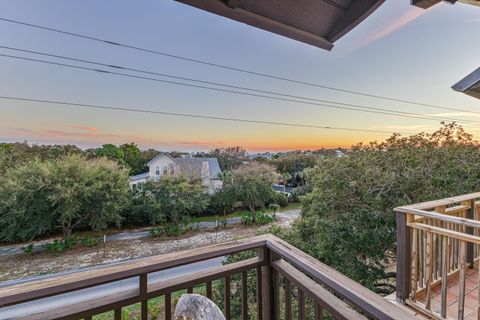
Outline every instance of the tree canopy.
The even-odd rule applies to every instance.
[[[349,151],[347,157],[339,158],[324,158],[309,172],[313,191],[302,198],[302,217],[287,236],[288,240],[303,250],[361,283],[374,288],[377,280],[384,274],[383,263],[389,252],[394,252],[396,235],[394,207],[472,192],[480,190],[480,149],[478,143],[461,127],[453,123],[443,125],[439,130],[431,134],[423,133],[405,137],[395,134],[384,142],[376,142],[356,145]]]
[[[274,192],[271,185],[275,182],[276,173],[274,168],[266,164],[255,162],[253,162],[247,165],[243,165],[233,171],[232,170],[231,187],[234,188],[237,200],[242,202],[244,206],[248,208],[252,215],[253,222],[255,223],[256,221],[255,209],[259,207],[263,207],[267,201],[273,197]]]
[[[128,170],[120,167],[114,162],[104,158],[87,160],[83,155],[68,155],[56,160],[45,160],[35,159],[18,166],[7,169],[5,173],[0,176],[0,241],[30,240],[36,237],[53,232],[62,231],[65,236],[69,236],[75,228],[81,227],[96,230],[104,229],[110,224],[120,224],[122,211],[129,203]]]
[[[225,171],[230,171],[240,166],[246,159],[247,152],[243,147],[237,146],[232,147],[222,148],[217,148],[209,151],[205,156],[216,158],[218,159],[221,169]]]

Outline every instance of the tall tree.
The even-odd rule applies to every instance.
[[[234,189],[238,200],[240,201],[250,210],[254,224],[256,221],[256,208],[264,206],[266,202],[272,198],[273,190],[272,185],[275,181],[276,175],[275,169],[268,165],[261,163],[254,162],[247,165],[243,165],[233,171],[232,174],[231,185]]]
[[[124,159],[125,157],[123,150],[119,147],[113,144],[103,144],[102,147],[95,149],[95,155],[98,157],[105,157],[116,161],[120,164],[125,165],[126,163]]]
[[[155,200],[159,209],[154,212],[158,215],[152,218],[158,221],[164,217],[174,224],[178,224],[184,218],[192,214],[202,212],[208,206],[209,198],[204,187],[201,185],[201,181],[184,175],[174,175],[165,177],[151,184],[151,195]]]
[[[217,148],[212,150],[208,152],[205,156],[219,159],[218,160],[222,170],[230,171],[240,166],[246,159],[247,152],[243,147],[237,146],[232,147],[222,148]]]
[[[128,170],[121,167],[115,162],[104,158],[88,160],[84,157],[79,155],[69,155],[56,160],[49,160],[43,161],[35,159],[17,167],[9,168],[0,179],[0,241],[29,240],[48,233],[62,231],[65,237],[69,237],[75,228],[88,228],[94,230],[104,229],[110,224],[119,224],[122,218],[121,214],[129,201]]]
[[[348,157],[338,158],[323,158],[310,173],[313,191],[302,199],[302,216],[288,235],[288,240],[303,250],[365,285],[375,290],[376,281],[384,275],[384,261],[389,253],[395,250],[395,216],[392,209],[398,206],[448,197],[480,190],[480,149],[478,143],[457,124],[448,124],[431,134],[424,133],[405,137],[395,135],[383,142],[356,145],[350,151]]]

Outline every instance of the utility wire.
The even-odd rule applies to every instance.
[[[361,96],[415,105],[438,109],[462,112],[471,112],[471,111],[463,109],[448,107],[392,97],[367,93],[319,84],[280,76],[264,73],[242,68],[235,67],[177,55],[161,51],[144,48],[136,46],[85,35],[66,31],[60,29],[48,27],[16,20],[4,18],[0,17],[1,21],[7,22],[43,30],[63,34],[68,36],[75,37],[111,45],[154,54],[175,59],[196,63],[213,67],[259,76],[298,84],[320,88],[328,90],[351,94]]]
[[[0,45],[0,49],[5,49],[20,52],[50,57],[79,62],[121,70],[131,71],[146,74],[155,75],[168,78],[193,82],[218,86],[229,88],[242,90],[285,97],[297,99],[307,100],[324,103],[341,105],[346,106],[364,109],[388,112],[394,112],[399,114],[416,116],[431,120],[440,121],[446,120],[449,121],[465,121],[480,124],[480,122],[476,122],[471,120],[465,120],[445,117],[431,116],[410,112],[401,111],[383,108],[365,106],[365,105],[352,104],[335,101],[313,98],[271,91],[263,90],[228,84],[178,76],[135,68],[122,66],[84,59],[71,57],[49,53],[31,50]],[[479,114],[480,112],[470,112]]]
[[[388,131],[341,127],[317,125],[312,125],[299,123],[277,122],[248,119],[212,116],[196,114],[180,113],[168,112],[142,108],[122,107],[79,103],[62,101],[37,99],[21,97],[7,96],[0,96],[0,99],[7,100],[20,101],[38,103],[42,103],[54,105],[58,105],[78,107],[116,111],[134,112],[139,113],[154,114],[180,117],[204,119],[225,121],[245,123],[264,124],[268,125],[283,126],[319,129],[323,129],[345,131],[363,132],[382,133],[391,134],[394,132]],[[403,134],[416,134],[411,132],[403,132]]]
[[[23,57],[12,55],[0,54],[0,57],[12,58],[15,59],[52,65],[82,70],[97,72],[131,78],[140,79],[176,85],[203,89],[221,92],[269,99],[274,100],[297,103],[307,105],[319,106],[321,107],[346,110],[385,115],[431,120],[435,121],[444,120],[455,121],[459,123],[480,123],[474,121],[443,117],[432,117],[421,115],[413,115],[403,114],[396,112],[389,112],[369,110],[351,107],[326,104],[278,97],[271,96],[262,94],[258,94],[239,91],[212,87],[175,81],[166,80],[155,78],[135,75],[100,69],[97,69],[74,65],[31,58]]]

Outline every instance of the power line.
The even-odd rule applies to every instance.
[[[22,60],[26,61],[42,63],[57,66],[102,73],[131,78],[140,79],[176,85],[196,88],[221,92],[262,98],[287,102],[290,102],[321,107],[354,111],[369,113],[420,119],[438,121],[443,120],[456,121],[460,123],[479,123],[474,121],[443,117],[432,117],[420,115],[414,115],[402,114],[394,111],[390,112],[367,110],[353,107],[341,106],[305,101],[271,96],[262,94],[258,94],[239,91],[205,86],[175,81],[166,80],[155,78],[135,75],[111,71],[101,69],[97,69],[74,65],[31,58],[23,57],[12,55],[0,54],[0,57],[4,57]]]
[[[156,72],[129,67],[121,66],[114,64],[105,63],[84,59],[71,57],[49,53],[0,45],[0,48],[14,51],[44,56],[62,59],[111,68],[136,72],[146,74],[155,75],[168,78],[218,86],[266,94],[276,95],[290,98],[314,101],[323,103],[334,104],[364,109],[388,112],[394,112],[400,114],[414,116],[436,121],[441,121],[445,120],[450,121],[463,121],[480,124],[480,122],[476,122],[471,120],[467,120],[445,117],[431,116],[415,113],[375,107],[371,107],[363,105],[353,104],[334,101],[288,94],[272,91],[263,90],[228,84],[197,79]],[[470,112],[479,114],[480,112]]]
[[[47,104],[69,106],[116,111],[134,112],[138,113],[155,114],[180,117],[203,119],[225,121],[245,123],[263,124],[279,126],[299,127],[304,128],[321,129],[345,131],[363,132],[382,133],[391,134],[394,132],[387,131],[342,127],[315,125],[311,125],[299,123],[278,122],[257,120],[249,119],[226,117],[210,116],[206,115],[182,113],[178,113],[162,111],[140,108],[124,107],[110,106],[91,104],[51,100],[46,100],[29,98],[8,96],[0,96],[0,99],[38,103],[43,103]],[[411,132],[403,132],[403,134],[416,134]]]
[[[409,100],[396,98],[357,91],[319,84],[295,79],[269,74],[242,68],[225,65],[183,56],[173,54],[161,51],[149,49],[99,38],[48,27],[11,19],[4,18],[0,17],[1,21],[7,22],[43,30],[62,34],[70,36],[103,43],[115,46],[123,47],[135,50],[180,60],[196,63],[213,67],[234,71],[268,78],[293,83],[320,88],[328,90],[379,99],[432,108],[446,110],[462,112],[472,112],[467,110],[456,108],[442,106]]]

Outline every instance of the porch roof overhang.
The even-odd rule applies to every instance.
[[[480,99],[480,67],[471,73],[454,85],[451,87],[456,91],[461,92],[469,95],[476,98]]]
[[[447,3],[454,4],[457,2],[457,0],[411,0],[411,4],[420,8],[427,9],[443,1]],[[480,6],[480,0],[458,0],[458,3],[459,2],[477,6]]]
[[[237,21],[271,32],[305,43],[328,50],[332,49],[335,42],[355,27],[377,9],[385,0],[271,0],[267,1],[261,0],[176,0],[180,2]]]

